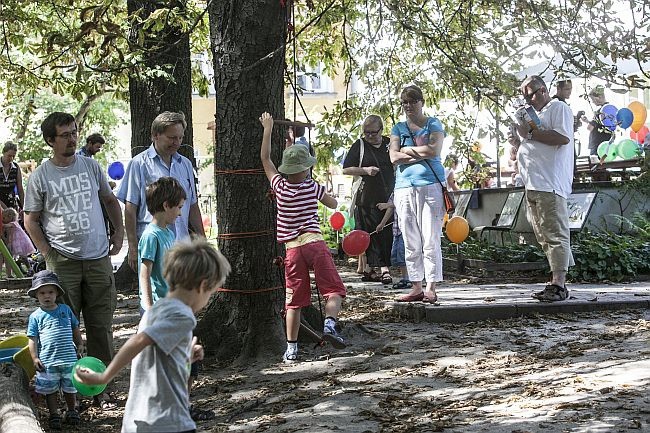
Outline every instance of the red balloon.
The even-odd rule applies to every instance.
[[[340,230],[345,224],[345,217],[342,213],[337,211],[332,214],[329,219],[331,227],[335,230]]]
[[[639,143],[643,144],[645,140],[646,136],[650,131],[647,126],[644,125],[638,132],[630,131],[630,138],[634,139],[635,140]]]
[[[357,256],[363,254],[367,249],[369,245],[370,241],[370,235],[366,232],[362,230],[353,230],[343,239],[342,243],[342,247],[345,253],[351,256]]]

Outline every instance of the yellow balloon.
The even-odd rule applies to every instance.
[[[449,219],[449,214],[447,213],[445,213],[443,219],[443,228],[445,227]]]
[[[447,222],[446,229],[446,234],[449,240],[454,243],[461,243],[468,237],[469,233],[469,226],[467,221],[465,218],[458,216],[454,216]]]
[[[647,110],[645,106],[641,103],[637,101],[632,101],[627,107],[632,111],[633,115],[633,121],[631,125],[631,129],[635,132],[637,132],[644,126],[647,116]]]

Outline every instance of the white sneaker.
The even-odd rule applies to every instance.
[[[331,344],[334,348],[338,349],[342,349],[346,347],[344,340],[339,334],[333,326],[324,325],[323,337],[322,335],[323,340]]]
[[[298,355],[297,351],[291,351],[288,347],[283,356],[283,362],[288,364],[297,362],[298,360]]]

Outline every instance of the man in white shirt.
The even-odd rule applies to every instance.
[[[567,199],[572,190],[573,168],[573,116],[569,107],[564,103],[556,99],[552,99],[544,82],[539,76],[530,76],[521,83],[521,92],[526,100],[536,111],[541,121],[540,127],[531,129],[529,125],[517,124],[517,132],[523,138],[517,154],[520,172],[526,191],[527,215],[536,237],[548,259],[552,274],[552,281],[541,291],[532,295],[544,303],[568,299],[568,292],[565,285],[568,268],[574,264],[570,246],[569,216],[567,206]]]

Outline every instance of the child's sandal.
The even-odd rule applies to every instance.
[[[59,413],[55,414],[51,414],[48,419],[49,427],[50,429],[57,430],[61,430],[62,428],[62,419]]]
[[[79,425],[81,421],[79,413],[75,410],[67,410],[65,418],[65,422],[70,425]]]

